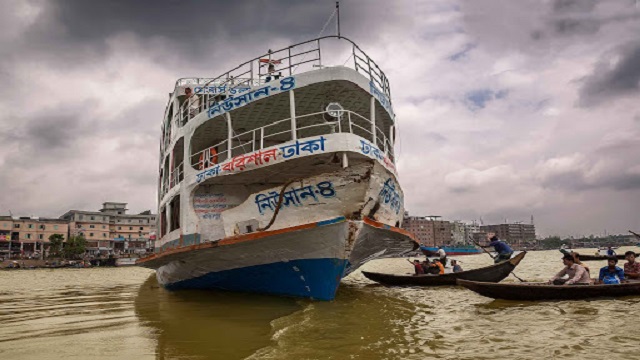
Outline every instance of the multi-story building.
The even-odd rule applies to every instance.
[[[404,219],[402,227],[406,230],[413,233],[419,240],[423,244],[428,246],[449,245],[453,243],[452,232],[452,226],[449,221],[439,220],[440,216],[429,216],[425,217],[413,216],[409,216],[407,211]]]
[[[60,219],[55,219],[32,217],[22,217],[0,216],[0,257],[16,257],[20,256],[27,257],[43,258],[49,246],[49,237],[54,234],[61,234],[66,241],[69,232],[68,222]]]
[[[451,222],[451,235],[453,244],[460,245],[467,244],[468,240],[467,233],[467,225],[461,221],[455,221]]]
[[[520,245],[526,242],[535,241],[536,237],[535,228],[534,224],[513,223],[507,224],[485,225],[480,227],[481,231],[485,233],[494,233],[501,239],[515,245]]]
[[[69,236],[83,235],[87,241],[87,252],[94,255],[112,253],[142,253],[152,246],[150,242],[155,239],[156,231],[156,215],[149,211],[145,211],[139,214],[127,214],[127,203],[105,202],[99,211],[91,211],[71,210],[60,217],[69,221]]]

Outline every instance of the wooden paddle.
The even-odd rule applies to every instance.
[[[497,256],[499,256],[500,255],[496,255],[496,257],[492,256],[490,252],[488,251],[478,243],[476,242],[471,238],[469,238],[475,245],[479,247],[493,259],[495,260]],[[526,281],[517,276],[512,270],[511,273],[516,279],[517,279],[522,282],[526,282]]]

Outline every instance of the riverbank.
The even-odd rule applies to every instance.
[[[135,261],[130,261],[133,259],[123,258],[127,260],[118,265],[118,258],[112,258],[108,259],[75,260],[53,259],[44,260],[34,259],[18,259],[4,260],[0,262],[0,269],[42,269],[65,268],[80,268],[103,267],[128,266],[135,265]]]

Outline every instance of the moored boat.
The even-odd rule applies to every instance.
[[[138,258],[117,258],[115,262],[115,266],[118,267],[131,266],[135,266]]]
[[[579,257],[581,261],[602,261],[606,260],[610,257],[602,254],[596,255],[588,255],[577,252],[579,253]],[[625,259],[625,255],[623,254],[618,254],[614,256],[619,260],[623,260]],[[569,251],[564,249],[560,249],[560,253],[567,254],[571,253]]]
[[[397,178],[394,153],[395,121],[388,80],[378,65],[353,42],[343,37],[329,36],[304,42],[254,58],[215,78],[178,79],[170,96],[163,121],[159,173],[159,237],[155,242],[154,254],[137,261],[138,265],[154,269],[159,283],[170,289],[197,288],[254,292],[332,300],[342,278],[373,258],[401,256],[418,248],[414,236],[400,228],[404,215],[403,193]],[[342,57],[336,66],[328,66],[339,56],[329,51],[338,49],[337,54],[352,54],[346,63]]]
[[[482,250],[475,246],[471,245],[461,245],[459,246],[442,246],[442,248],[448,256],[454,255],[458,256],[465,255],[471,255],[478,254],[482,253]],[[439,247],[433,247],[421,245],[420,249],[424,255],[431,257],[432,256],[436,256],[436,252],[438,251]]]
[[[627,283],[617,284],[571,285],[551,285],[547,283],[504,283],[496,284],[458,279],[458,284],[481,295],[496,299],[529,301],[548,300],[573,300],[608,297],[636,296],[640,295],[640,281],[631,281]]]
[[[456,280],[461,279],[488,282],[499,282],[508,276],[522,260],[525,256],[527,252],[522,252],[509,260],[486,267],[455,273],[447,273],[440,275],[399,275],[362,271],[363,275],[369,279],[385,285],[412,286],[433,286],[456,285]]]

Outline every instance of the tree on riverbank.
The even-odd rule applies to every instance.
[[[52,258],[57,258],[61,256],[64,240],[64,236],[61,234],[53,234],[49,236],[49,257]]]
[[[77,257],[85,253],[86,249],[87,242],[85,238],[81,235],[71,236],[68,240],[64,245],[63,250],[63,254],[65,258],[72,259]]]

